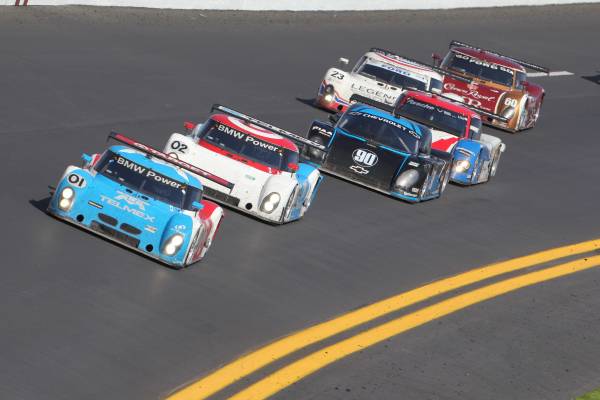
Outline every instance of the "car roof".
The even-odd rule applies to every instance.
[[[150,157],[145,153],[129,147],[121,145],[114,145],[109,148],[110,151],[142,166],[153,170],[158,173],[170,178],[194,187],[202,188],[202,184],[195,174],[194,174],[167,162],[154,157]]]
[[[478,59],[491,63],[493,63],[522,72],[526,72],[525,68],[521,65],[507,58],[491,53],[487,52],[484,50],[477,50],[465,47],[453,47],[452,50],[472,57]]]
[[[414,132],[421,138],[425,135],[430,133],[429,129],[422,125],[400,116],[396,116],[392,114],[381,109],[366,105],[358,103],[356,103],[349,108],[347,112],[351,110],[352,111],[356,111],[372,115],[386,119],[394,122]]]
[[[210,117],[211,119],[227,126],[231,128],[249,135],[268,143],[298,153],[299,151],[297,146],[293,141],[266,129],[250,123],[238,118],[225,114],[215,114]]]
[[[370,51],[364,55],[371,59],[376,60],[383,63],[390,64],[420,75],[424,75],[428,77],[432,77],[439,80],[442,80],[442,76],[438,73],[422,65],[414,63],[413,62],[398,55],[390,54],[386,55]]]
[[[455,102],[450,99],[438,95],[416,91],[408,91],[404,95],[408,97],[414,98],[421,101],[438,106],[445,109],[465,115],[468,115],[472,118],[481,118],[478,113],[467,107],[457,102]]]

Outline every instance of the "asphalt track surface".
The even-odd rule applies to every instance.
[[[269,341],[358,307],[429,282],[491,262],[600,236],[598,114],[600,86],[593,81],[600,67],[600,5],[470,10],[440,12],[263,14],[76,7],[0,8],[0,167],[2,221],[0,297],[0,399],[154,399]],[[432,51],[444,52],[450,39],[470,41],[576,75],[535,79],[545,85],[547,96],[538,127],[515,136],[488,128],[508,144],[496,180],[473,189],[449,186],[442,199],[416,205],[403,203],[328,176],[310,212],[299,222],[276,228],[230,211],[205,261],[183,271],[175,271],[46,216],[47,185],[54,185],[67,164],[77,164],[81,152],[101,151],[111,128],[160,147],[172,131],[181,131],[183,120],[202,121],[213,102],[221,102],[288,129],[304,133],[312,119],[327,116],[297,99],[312,99],[324,71],[343,55],[354,60],[370,46],[384,47],[427,61]],[[399,336],[332,365],[275,396],[282,399],[568,399],[600,385],[600,321],[599,270],[593,269],[491,300]]]

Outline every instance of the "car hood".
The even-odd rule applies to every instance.
[[[164,229],[173,215],[182,212],[179,208],[155,199],[142,193],[137,192],[129,188],[107,178],[99,174],[97,174],[91,185],[83,194],[83,199],[90,205],[100,209],[99,213],[104,214],[116,219],[119,224],[126,223],[141,230],[145,230],[152,233],[161,233]]]
[[[365,77],[359,74],[355,74],[351,77],[353,78],[349,85],[350,90],[355,94],[389,105],[393,105],[398,97],[402,92],[402,89],[394,86]]]
[[[495,114],[499,98],[507,91],[499,87],[480,83],[469,84],[446,76],[444,80],[443,93],[451,93],[462,97],[467,104],[484,110]]]

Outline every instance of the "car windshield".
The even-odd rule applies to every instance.
[[[392,66],[378,66],[366,63],[360,68],[359,73],[363,75],[391,85],[404,88],[405,87],[410,87],[421,90],[427,90],[425,82],[420,81],[403,74],[401,70]]]
[[[192,210],[192,203],[201,201],[202,195],[202,191],[198,188],[179,182],[161,174],[151,169],[136,163],[122,156],[111,151],[106,151],[102,158],[97,164],[95,168],[100,174],[116,182],[133,190],[165,203],[175,206],[182,209]]]
[[[514,70],[503,66],[485,61],[462,54],[454,52],[451,53],[444,63],[443,67],[481,79],[494,82],[506,86],[512,87],[513,84]]]
[[[358,111],[350,110],[343,115],[338,124],[337,127],[349,133],[391,148],[412,154],[417,154],[419,146],[419,135],[413,131],[396,122],[386,118]]]
[[[297,152],[276,145],[262,140],[256,137],[232,128],[217,121],[210,119],[199,133],[199,137],[205,141],[235,154],[275,169],[291,172],[289,164],[297,164],[299,157]]]
[[[447,132],[459,137],[463,137],[465,135],[468,117],[464,115],[413,98],[407,98],[405,101],[400,103],[396,110],[397,113],[405,117],[439,130]]]

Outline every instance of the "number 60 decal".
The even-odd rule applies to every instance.
[[[517,99],[511,98],[506,98],[504,102],[505,105],[508,106],[513,107],[513,108],[517,106]]]

